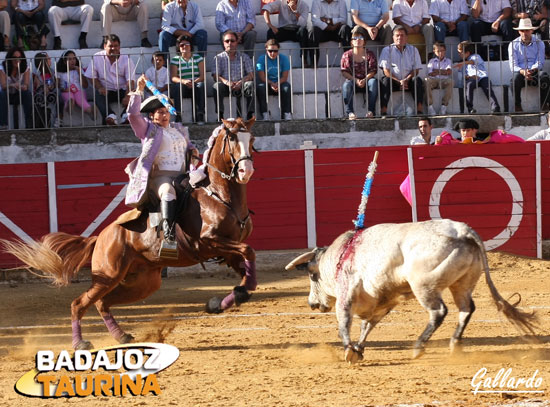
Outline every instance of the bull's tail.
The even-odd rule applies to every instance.
[[[27,243],[20,241],[13,241],[1,240],[4,251],[14,256],[20,260],[30,272],[40,277],[49,278],[53,278],[53,284],[57,286],[67,286],[82,267],[90,261],[98,236],[84,237],[71,235],[64,233],[58,232],[48,234],[43,237],[41,241],[32,241]]]
[[[535,330],[538,320],[535,312],[526,312],[517,308],[521,300],[521,295],[518,293],[514,293],[510,298],[517,295],[518,299],[514,304],[511,304],[500,295],[491,278],[487,257],[483,241],[475,231],[470,230],[471,237],[480,249],[480,255],[482,259],[485,274],[486,282],[490,290],[493,301],[496,306],[498,311],[503,313],[509,322],[515,326],[518,331],[525,335],[536,335]]]

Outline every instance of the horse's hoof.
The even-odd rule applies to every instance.
[[[235,301],[235,305],[239,306],[240,305],[244,303],[248,302],[251,297],[251,294],[247,292],[246,288],[243,286],[235,286],[233,290]]]
[[[214,314],[219,314],[223,312],[223,310],[221,307],[222,299],[218,297],[212,297],[207,303],[205,308],[207,313]]]
[[[345,361],[351,364],[349,365],[354,364],[363,359],[363,357],[362,353],[356,350],[352,347],[347,347],[345,351],[345,356],[344,354]]]
[[[90,341],[84,340],[80,340],[76,346],[74,346],[74,349],[77,350],[89,350],[93,349],[93,345]]]
[[[413,351],[413,359],[417,359],[424,355],[425,351],[426,350],[422,347],[418,348],[414,348]]]
[[[122,344],[133,343],[135,338],[130,334],[129,334],[126,333],[119,338],[118,337],[118,342]]]

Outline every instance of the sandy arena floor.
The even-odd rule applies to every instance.
[[[250,302],[219,316],[204,313],[204,304],[210,297],[227,293],[239,280],[232,274],[204,272],[200,275],[164,278],[161,289],[145,301],[114,309],[114,314],[125,329],[141,341],[161,341],[179,347],[180,357],[172,366],[157,375],[163,393],[158,396],[95,397],[45,400],[28,398],[18,395],[13,388],[15,381],[34,366],[35,351],[42,349],[62,350],[70,348],[70,301],[88,287],[88,282],[75,283],[64,289],[55,289],[44,283],[0,285],[0,307],[3,311],[0,320],[0,406],[42,406],[78,404],[82,406],[292,406],[315,407],[390,405],[441,406],[550,406],[550,270],[548,262],[495,253],[489,255],[494,283],[504,297],[520,291],[525,309],[535,309],[540,318],[540,344],[526,344],[510,324],[500,318],[491,300],[484,279],[480,280],[474,298],[477,308],[465,333],[465,353],[459,357],[449,357],[448,342],[456,323],[457,313],[449,294],[445,298],[450,311],[443,325],[434,335],[424,356],[418,360],[411,360],[411,345],[424,328],[428,317],[414,299],[400,306],[382,321],[372,333],[363,361],[353,367],[344,363],[334,315],[312,312],[307,305],[308,277],[298,272],[284,272],[279,264],[259,264],[259,287]],[[492,377],[502,368],[512,368],[512,376],[528,378],[536,372],[543,381],[538,390],[545,393],[517,394],[472,394],[471,378],[484,366]],[[114,345],[94,307],[83,320],[83,335],[97,346]],[[355,320],[353,333],[357,339],[359,322]]]

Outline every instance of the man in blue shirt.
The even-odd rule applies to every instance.
[[[513,73],[513,91],[515,102],[515,112],[523,112],[521,104],[521,89],[527,85],[532,86],[538,86],[540,81],[540,107],[544,110],[548,110],[550,100],[548,98],[549,94],[550,78],[547,73],[543,71],[545,56],[545,47],[542,41],[533,36],[533,31],[538,27],[533,27],[530,18],[524,18],[520,20],[518,27],[514,29],[519,31],[520,36],[511,42],[508,47],[509,63],[510,69]]]
[[[199,7],[194,1],[188,0],[176,0],[167,4],[163,11],[161,26],[162,30],[159,36],[159,48],[161,52],[168,53],[170,47],[175,45],[178,37],[184,36],[190,39],[193,46],[195,46],[201,54],[205,54],[207,47],[207,33],[204,27],[202,13]]]
[[[392,41],[392,34],[391,27],[386,23],[389,19],[389,9],[387,0],[351,0],[350,6],[353,23],[363,28],[363,36],[367,42],[376,40],[382,42],[383,45],[389,45]]]
[[[276,39],[270,39],[265,43],[266,54],[259,57],[256,64],[256,69],[258,78],[257,83],[257,94],[260,110],[263,120],[269,120],[269,114],[267,106],[267,93],[272,94],[279,95],[281,118],[285,120],[292,120],[291,111],[291,87],[288,79],[290,68],[289,58],[285,55],[278,52],[280,48],[279,43]]]

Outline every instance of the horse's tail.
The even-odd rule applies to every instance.
[[[482,239],[480,237],[475,231],[471,230],[471,237],[480,249],[480,256],[481,256],[484,269],[486,282],[489,288],[493,301],[496,306],[498,311],[503,313],[507,320],[516,327],[517,330],[523,334],[536,336],[535,329],[537,325],[538,318],[535,312],[526,312],[521,310],[517,307],[521,301],[521,295],[516,292],[510,298],[517,295],[518,299],[514,304],[510,303],[501,296],[491,279],[489,266],[485,249]]]
[[[98,236],[86,237],[76,236],[60,232],[56,232],[44,236],[41,241],[31,241],[26,243],[21,241],[13,241],[1,240],[5,252],[9,253],[19,259],[31,273],[41,277],[53,278],[53,284],[57,286],[67,286],[82,267],[88,263],[91,259],[96,242]]]

